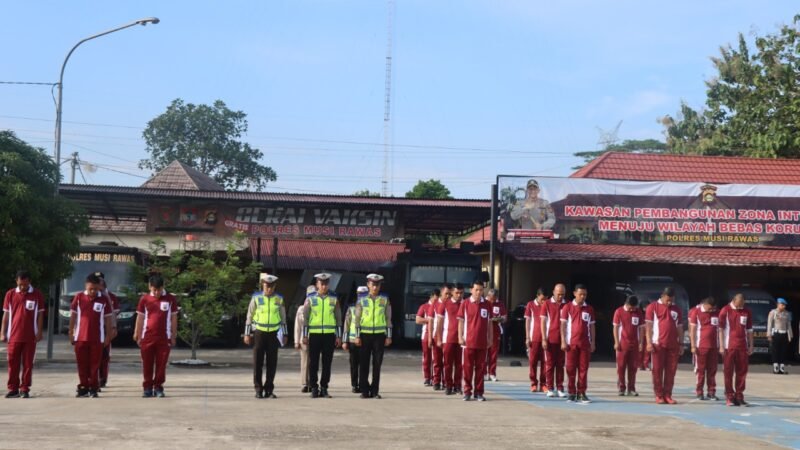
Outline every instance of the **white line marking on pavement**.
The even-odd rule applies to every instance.
[[[731,420],[732,423],[744,425],[750,426],[751,424],[750,422],[734,420]]]
[[[800,425],[800,422],[791,420],[789,419],[781,419],[786,422],[795,424]]]
[[[748,417],[752,415],[749,413],[743,413],[739,415],[743,417]]]

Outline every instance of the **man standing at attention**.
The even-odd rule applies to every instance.
[[[42,293],[31,285],[31,274],[23,269],[16,273],[16,281],[17,287],[6,292],[3,303],[2,325],[0,329],[0,341],[7,343],[8,378],[6,398],[29,398],[36,345],[43,337],[43,323],[45,308],[45,302]],[[22,375],[20,380],[20,371]]]
[[[715,307],[713,297],[709,297],[702,300],[700,304],[690,310],[688,316],[691,350],[694,361],[696,377],[696,394],[698,400],[719,400],[716,396],[716,376],[718,361],[718,345],[719,313]],[[704,384],[707,384],[707,397],[703,394]]]
[[[452,298],[441,303],[437,311],[438,330],[437,345],[443,348],[444,360],[444,373],[443,377],[446,390],[446,395],[452,395],[461,392],[462,370],[462,350],[459,342],[458,327],[458,311],[462,302],[464,289],[461,284],[454,285]]]
[[[563,387],[565,355],[561,347],[560,320],[560,311],[565,302],[566,287],[560,283],[555,285],[552,296],[547,302],[541,316],[542,326],[542,347],[544,351],[546,380],[546,391],[547,397],[556,397],[563,398],[567,396]]]
[[[577,284],[573,291],[574,300],[564,306],[561,310],[561,323],[560,327],[561,339],[561,349],[566,353],[566,370],[568,378],[568,385],[569,401],[587,404],[591,402],[586,393],[588,382],[588,372],[591,355],[595,350],[595,315],[593,307],[586,304],[587,290],[583,284]]]
[[[719,314],[719,330],[720,352],[723,356],[723,363],[726,401],[726,406],[750,406],[744,399],[744,393],[749,364],[748,360],[754,349],[752,314],[751,310],[745,306],[745,299],[743,294],[737,293],[729,304],[722,308]]]
[[[463,394],[463,401],[470,401],[474,392],[474,399],[478,401],[484,401],[484,373],[486,365],[486,351],[492,340],[493,328],[491,324],[491,310],[490,303],[483,296],[483,281],[474,281],[470,297],[461,303],[458,313],[458,329],[459,343],[463,348],[463,379],[464,383]]]
[[[141,354],[143,378],[143,398],[157,397],[161,398],[165,397],[163,385],[166,377],[166,369],[171,348],[176,345],[178,326],[178,305],[175,296],[166,292],[163,278],[159,275],[154,275],[149,278],[149,293],[142,296],[137,307],[137,317],[134,334],[134,339],[141,349]]]
[[[490,303],[491,311],[491,319],[493,331],[493,338],[490,342],[490,347],[487,353],[487,371],[488,379],[494,382],[497,382],[497,359],[502,345],[503,325],[507,319],[507,310],[504,304],[497,299],[497,289],[488,289],[486,299]]]
[[[434,343],[433,334],[435,311],[435,306],[438,301],[440,294],[439,289],[434,289],[430,294],[427,302],[420,305],[416,315],[415,322],[418,325],[422,325],[421,336],[422,358],[422,369],[425,386],[431,386],[435,383],[440,383],[440,378],[433,380],[433,369],[432,364]]]
[[[679,358],[683,353],[683,330],[680,309],[674,304],[675,292],[673,287],[666,287],[658,301],[649,303],[645,315],[647,338],[647,351],[652,352],[652,371],[654,390],[657,404],[668,404],[672,405],[677,403],[672,397],[673,386]]]
[[[547,299],[542,288],[538,288],[536,296],[534,300],[529,301],[524,312],[526,337],[525,341],[528,354],[529,364],[529,377],[531,384],[530,392],[538,392],[544,390],[545,384],[545,375],[542,344],[543,339],[541,315],[542,315],[546,306]]]
[[[638,396],[635,385],[636,378],[640,357],[640,353],[643,349],[645,334],[642,329],[645,325],[644,314],[638,306],[640,302],[636,296],[631,295],[626,298],[625,304],[616,310],[613,319],[613,326],[614,348],[616,352],[616,357],[618,380],[618,395]]]

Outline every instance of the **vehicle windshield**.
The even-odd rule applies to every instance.
[[[124,287],[130,285],[130,267],[128,263],[110,262],[85,262],[75,261],[73,264],[73,273],[68,279],[64,280],[64,284],[62,287],[62,294],[72,296],[78,292],[84,290],[86,276],[97,271],[103,272],[109,290],[119,296],[125,296]]]
[[[769,312],[774,308],[772,301],[767,299],[754,299],[746,298],[746,305],[751,311],[753,315],[753,321],[754,325],[766,325]]]
[[[445,277],[445,267],[439,266],[416,266],[411,269],[410,278],[410,283],[420,283],[436,285],[440,285],[444,283]]]

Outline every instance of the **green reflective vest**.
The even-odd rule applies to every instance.
[[[348,331],[349,342],[354,342],[357,337],[357,325],[355,315],[355,306],[351,306],[349,309],[350,321]]]
[[[329,334],[336,333],[337,324],[336,321],[335,310],[337,307],[337,298],[332,294],[322,297],[316,294],[308,298],[310,308],[310,312],[307,324],[309,334]]]
[[[361,310],[360,327],[361,333],[372,334],[383,333],[387,332],[386,311],[389,301],[386,296],[379,294],[375,299],[367,295],[360,299]]]
[[[256,307],[251,320],[254,327],[258,330],[264,332],[271,332],[276,331],[280,328],[281,322],[281,309],[284,301],[281,295],[276,294],[272,296],[255,295]]]

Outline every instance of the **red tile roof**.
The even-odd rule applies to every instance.
[[[123,220],[117,221],[113,219],[107,219],[93,218],[89,220],[90,230],[93,232],[110,232],[133,233],[146,233],[146,221],[139,221]]]
[[[376,242],[358,242],[281,239],[278,243],[278,269],[301,269],[330,270],[367,273],[375,271],[384,263],[395,261],[398,253],[403,252],[406,244],[396,244]],[[263,239],[261,245],[261,260],[267,267],[271,267],[273,240],[269,239]],[[251,239],[251,249],[254,260],[258,257],[258,244],[256,239]]]
[[[571,175],[576,178],[590,178],[637,181],[670,181],[705,182],[723,184],[737,183],[746,184],[800,184],[800,159],[779,159],[661,154],[643,154],[607,152]]]
[[[700,247],[680,246],[650,246],[591,244],[537,244],[509,242],[504,244],[504,250],[519,260],[528,261],[588,261],[611,262],[633,262],[725,266],[759,266],[800,267],[800,250],[784,249]]]

